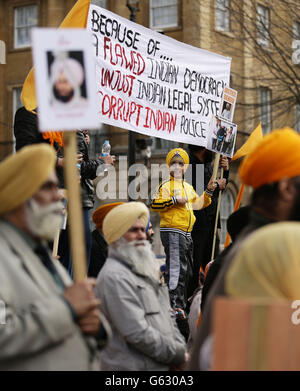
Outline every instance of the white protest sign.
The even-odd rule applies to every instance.
[[[223,93],[222,100],[220,106],[220,112],[218,115],[219,117],[229,121],[232,122],[233,120],[235,108],[237,97],[237,91],[228,87],[225,87]]]
[[[229,83],[231,59],[223,56],[190,46],[139,25],[92,4],[89,10],[87,29],[93,34],[94,54],[96,58],[96,83],[98,93],[97,102],[99,117],[99,121],[138,132],[147,135],[179,142],[206,146],[209,119],[218,113],[224,87]]]
[[[35,76],[38,102],[39,122],[39,131],[62,130],[74,130],[82,128],[89,129],[98,128],[99,122],[95,98],[96,94],[95,81],[95,69],[91,36],[86,29],[63,29],[35,28],[32,35],[33,41],[33,54],[35,70]]]

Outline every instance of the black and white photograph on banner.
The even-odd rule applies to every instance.
[[[237,125],[228,121],[226,121],[218,117],[213,117],[211,121],[210,121],[208,137],[207,142],[207,149],[220,154],[227,157],[232,158],[234,151],[235,144],[236,140],[237,129]]]
[[[225,87],[223,92],[222,99],[220,106],[220,113],[217,115],[222,119],[224,119],[233,122],[236,101],[237,99],[237,91],[232,89],[228,87]]]
[[[82,51],[58,51],[60,52],[47,51],[47,61],[48,65],[50,105],[54,108],[60,109],[71,108],[77,108],[82,106],[86,107],[88,103],[87,97],[85,77],[84,54]]]
[[[66,29],[34,28],[32,33],[33,43],[33,55],[35,68],[36,90],[38,100],[39,118],[39,125],[40,131],[60,130],[74,130],[74,120],[77,128],[93,129],[98,127],[99,123],[96,101],[96,88],[94,60],[92,54],[92,46],[89,34],[86,30],[80,29]]]

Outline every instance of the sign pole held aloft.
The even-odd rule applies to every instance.
[[[213,241],[211,257],[211,262],[214,258],[215,252],[216,239],[218,223],[218,220],[220,209],[221,200],[222,190],[219,190],[219,194],[217,207],[215,223]],[[221,178],[222,180],[223,176],[224,171],[222,167],[221,169],[221,173],[220,180]]]
[[[77,144],[76,131],[64,132],[64,151],[65,157],[64,174],[66,181],[69,196],[68,199],[68,214],[71,239],[72,260],[73,260],[74,277],[75,281],[80,281],[86,278],[87,274],[86,265],[86,257],[83,226],[83,214],[82,209],[80,189],[76,164],[77,150]]]
[[[214,164],[213,168],[212,181],[214,182],[216,179],[219,167],[220,158],[220,154],[218,152],[215,156]]]

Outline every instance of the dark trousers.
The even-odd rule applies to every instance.
[[[67,225],[67,229],[61,231],[59,242],[58,254],[60,257],[60,261],[62,264],[68,271],[72,279],[73,277],[73,265],[71,253],[71,244],[69,236],[69,228]],[[84,228],[84,234],[86,250],[87,264],[87,269],[88,271],[90,261],[91,245],[91,234],[89,222],[90,208],[83,208]]]
[[[171,308],[177,308],[186,309],[187,301],[187,287],[192,274],[193,252],[193,244],[192,237],[175,232],[171,232],[161,231],[160,233],[166,256],[166,262],[165,281],[168,285],[170,298]]]
[[[228,150],[229,142],[224,142],[222,149],[222,153],[226,153],[227,148]]]
[[[214,227],[213,226],[208,230],[200,230],[192,231],[193,247],[193,274],[188,287],[188,297],[192,296],[195,290],[199,285],[199,270],[201,265],[204,273],[207,264],[211,261],[211,257],[213,240]],[[219,244],[220,243],[218,233],[216,238],[215,253],[215,257],[219,254]]]

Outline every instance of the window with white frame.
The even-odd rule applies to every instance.
[[[259,90],[259,115],[262,126],[263,133],[265,134],[271,131],[271,115],[270,100],[271,92],[270,94],[270,89],[265,87],[260,87]]]
[[[264,46],[269,46],[269,38],[270,40],[269,31],[270,19],[269,8],[259,5],[257,7],[257,31],[258,35],[257,40],[259,45]]]
[[[229,4],[229,0],[216,0],[215,3],[215,22],[216,30],[225,31],[229,31],[230,29],[230,15]]]
[[[295,129],[299,134],[300,132],[300,104],[297,104],[295,108]]]
[[[38,8],[36,4],[27,6],[15,8],[14,13],[14,48],[21,48],[30,46],[31,42],[30,32],[32,28],[38,26]]]
[[[232,193],[227,187],[222,193],[221,203],[220,208],[220,218],[221,226],[220,241],[220,245],[222,246],[224,245],[227,233],[227,220],[228,218],[232,213],[234,209],[234,198]]]
[[[174,27],[178,27],[178,0],[150,0],[150,27],[153,29],[160,29]]]

